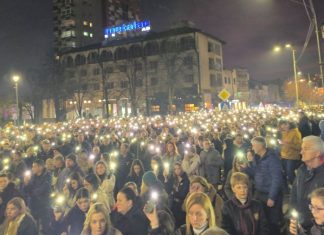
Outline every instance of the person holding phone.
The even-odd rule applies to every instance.
[[[314,219],[314,223],[313,227],[311,227],[310,233],[306,233],[306,231],[302,226],[302,225],[298,223],[298,214],[295,215],[290,221],[290,223],[289,230],[292,235],[307,235],[305,234],[313,235],[317,235],[324,234],[324,188],[318,188],[311,193],[309,197],[311,202],[310,201],[309,207]]]

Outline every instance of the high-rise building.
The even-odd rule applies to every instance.
[[[53,0],[54,30],[54,50],[56,54],[60,54],[65,51],[75,48],[81,47],[99,42],[104,40],[104,27],[113,26],[122,23],[138,19],[139,8],[138,5],[138,0]]]
[[[105,27],[109,27],[117,25],[135,20],[139,20],[139,4],[138,0],[103,0],[104,20],[104,25]]]

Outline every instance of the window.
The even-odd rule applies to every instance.
[[[220,55],[221,55],[221,45],[219,44],[214,44],[215,48],[214,50],[215,54]]]
[[[93,83],[93,89],[97,91],[100,90],[100,84],[99,83],[95,83],[94,85]]]
[[[89,27],[93,27],[93,23],[91,21],[89,24]]]
[[[106,67],[105,69],[105,73],[109,74],[112,73],[113,73],[113,67]]]
[[[224,83],[227,84],[227,77],[224,78]]]
[[[149,68],[153,70],[157,70],[158,66],[158,62],[156,61],[150,61],[149,64]]]
[[[191,56],[186,56],[184,59],[184,65],[191,67],[193,66],[193,57]]]
[[[99,75],[100,73],[100,69],[98,68],[94,68],[93,71],[93,75]]]
[[[68,8],[63,8],[61,12],[62,16],[68,16],[72,14],[72,10],[69,6]]]
[[[128,81],[121,81],[121,88],[128,88]]]
[[[83,25],[86,26],[88,25],[88,22],[87,21],[83,21]]]
[[[76,47],[76,42],[72,41],[68,41],[70,42],[66,42],[66,46],[69,47],[74,47],[72,48]]]
[[[136,79],[136,87],[142,87],[143,85],[143,80],[141,79]]]
[[[126,72],[127,70],[127,69],[126,65],[119,65],[119,71],[122,72]]]
[[[135,66],[135,70],[138,71],[142,71],[142,64],[140,63],[136,63]]]
[[[63,31],[61,35],[61,38],[74,37],[75,35],[75,31],[73,30],[69,30],[67,31]]]
[[[114,89],[114,82],[108,82],[106,86],[108,90],[109,89]]]
[[[214,50],[213,44],[210,42],[208,42],[208,52],[213,52]]]
[[[216,68],[215,61],[213,58],[209,58],[209,68],[210,70],[214,70]]]
[[[236,81],[235,77],[234,79],[233,77],[233,83],[235,86]]]
[[[88,35],[89,37],[89,33],[87,32],[83,32],[83,35],[87,37]]]
[[[190,83],[194,82],[194,76],[191,74],[187,75],[184,76],[184,81]]]
[[[210,74],[210,85],[214,87],[221,87],[222,85],[222,78],[221,74],[217,73],[218,74]]]
[[[81,71],[80,69],[80,76],[85,77],[83,76],[87,76],[87,70],[86,69],[82,69]]]
[[[62,26],[64,27],[75,26],[76,22],[75,24],[75,20],[69,19],[67,20],[62,20],[61,25]]]
[[[154,86],[158,84],[158,79],[155,77],[153,77],[149,80],[151,80],[151,85]]]

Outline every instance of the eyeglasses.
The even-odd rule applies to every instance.
[[[322,211],[324,211],[324,208],[317,207],[312,205],[313,204],[309,204],[309,209],[312,211],[313,210],[317,212]]]

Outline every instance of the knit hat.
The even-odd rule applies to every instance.
[[[151,171],[149,171],[145,173],[144,174],[142,178],[142,179],[145,184],[145,185],[150,186],[154,185],[158,181],[155,174]]]
[[[208,190],[209,188],[209,184],[207,180],[203,177],[199,176],[194,177],[191,181],[190,184],[191,186],[193,183],[197,183],[201,184],[204,188]]]
[[[73,161],[74,162],[76,162],[76,156],[74,154],[70,154],[65,158],[68,159],[69,159]]]

